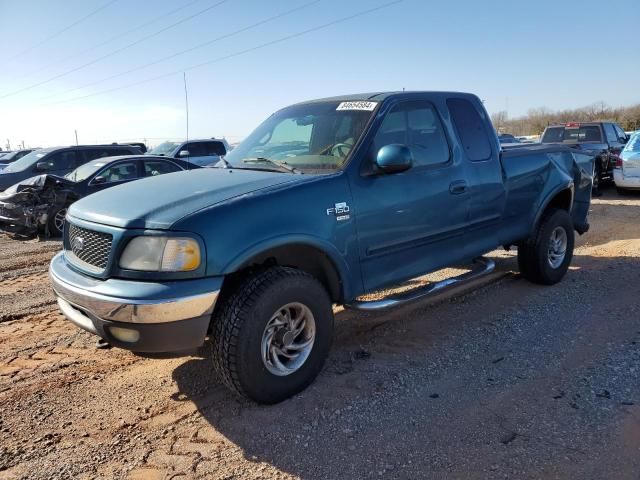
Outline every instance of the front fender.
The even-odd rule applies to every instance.
[[[316,249],[327,255],[333,264],[341,280],[343,298],[348,299],[352,298],[353,291],[359,289],[352,283],[360,277],[358,275],[354,275],[344,257],[333,244],[315,236],[304,234],[290,235],[273,237],[259,242],[244,250],[228,262],[222,269],[222,274],[227,275],[236,272],[245,266],[253,259],[270,250],[293,245],[302,245],[311,247]]]

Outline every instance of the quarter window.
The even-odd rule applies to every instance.
[[[431,103],[423,101],[401,102],[392,108],[386,115],[373,140],[373,155],[376,155],[380,148],[387,145],[394,144],[406,145],[411,150],[414,163],[414,166],[436,165],[446,163],[449,159],[449,148],[443,128],[436,111]]]
[[[491,146],[484,122],[474,105],[469,100],[458,98],[452,98],[447,100],[447,104],[457,131],[459,137],[468,159],[471,161],[483,161],[491,158]]]

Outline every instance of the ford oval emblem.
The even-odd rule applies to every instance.
[[[79,251],[83,250],[84,246],[84,242],[82,237],[77,237],[75,238],[74,239],[72,245],[74,251]]]

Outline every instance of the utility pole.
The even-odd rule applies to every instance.
[[[183,72],[184,91],[185,95],[185,99],[186,121],[186,139],[188,142],[189,136],[189,118],[188,97],[187,85],[186,76],[186,72]]]
[[[78,137],[77,130],[74,130],[75,135],[76,147],[78,144]]]
[[[21,143],[22,144],[22,148],[24,151],[25,147],[25,143],[23,139]]]
[[[7,137],[7,145],[6,143],[7,150],[9,150],[10,152],[11,148],[10,141]]]

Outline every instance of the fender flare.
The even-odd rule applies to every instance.
[[[317,237],[305,234],[297,234],[295,235],[279,236],[263,240],[242,251],[241,253],[229,261],[223,268],[221,274],[226,275],[236,272],[241,269],[252,259],[257,257],[261,254],[270,250],[293,245],[300,245],[313,248],[325,254],[331,262],[339,278],[342,292],[342,298],[347,299],[351,299],[351,293],[355,290],[351,284],[352,278],[352,273],[347,263],[344,259],[344,255],[337,250],[333,244]]]
[[[530,236],[534,233],[541,218],[543,213],[545,212],[551,202],[557,195],[566,190],[570,190],[571,197],[569,207],[569,212],[570,214],[573,206],[575,191],[575,186],[573,180],[571,180],[559,185],[547,194],[540,203],[540,207],[536,211],[530,232]]]

